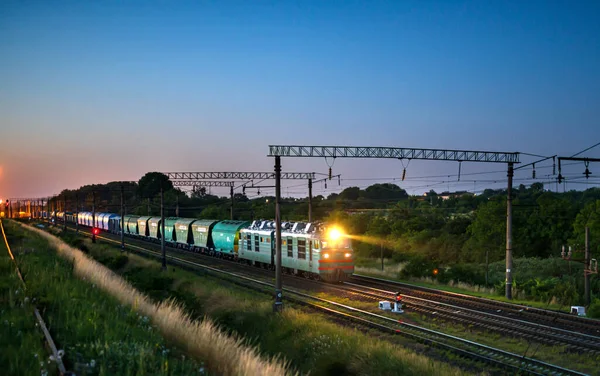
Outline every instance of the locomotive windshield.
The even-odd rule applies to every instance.
[[[333,240],[329,239],[330,240],[322,240],[321,243],[323,249],[331,249],[335,248],[338,249],[342,249],[342,248],[346,249],[351,247],[350,240],[350,239],[343,237],[341,237],[341,238]]]

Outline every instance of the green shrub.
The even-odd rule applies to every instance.
[[[600,299],[596,298],[592,301],[592,302],[587,311],[587,317],[593,318],[600,319]]]

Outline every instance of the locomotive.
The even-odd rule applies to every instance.
[[[166,244],[173,247],[233,260],[269,269],[275,269],[275,222],[267,220],[241,221],[233,220],[214,220],[174,217],[166,217],[164,225],[164,239]],[[323,223],[283,222],[281,228],[282,271],[287,273],[330,282],[346,281],[354,272],[354,254],[350,240],[341,228]],[[123,231],[125,235],[153,242],[160,242],[163,236],[161,217],[129,215],[124,215],[123,220]],[[92,212],[69,213],[59,212],[55,215],[61,220],[92,228],[116,234],[121,233],[121,217],[113,213],[95,213],[95,221]]]

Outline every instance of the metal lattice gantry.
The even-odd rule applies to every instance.
[[[512,300],[512,180],[514,173],[514,163],[520,163],[519,158],[520,152],[503,152],[414,148],[380,147],[332,146],[271,145],[270,145],[268,157],[275,157],[276,207],[275,219],[276,225],[276,253],[275,257],[276,271],[274,312],[281,311],[283,307],[282,296],[281,262],[281,214],[280,210],[281,192],[281,157],[346,158],[408,159],[467,162],[504,163],[508,164],[507,215],[506,250],[506,297]]]
[[[190,180],[173,180],[172,183],[174,187],[194,186],[203,187],[233,187],[235,182],[227,181],[212,181]]]
[[[322,146],[299,146],[269,145],[269,157],[298,157],[365,158],[383,158],[406,159],[437,160],[467,162],[510,163],[519,163],[519,152],[501,152],[479,151],[453,150],[410,148],[378,147]]]
[[[276,174],[272,172],[166,172],[165,174],[172,182],[175,187],[188,186],[223,187],[230,187],[230,197],[231,201],[230,208],[230,216],[233,221],[234,215],[234,185],[232,181],[246,181],[276,179]],[[312,182],[317,174],[313,172],[287,172],[289,173],[280,174],[279,179],[294,180],[308,180],[309,200],[309,220],[312,220]],[[225,181],[216,181],[218,180],[227,180]]]
[[[242,180],[275,179],[275,174],[272,172],[168,172],[164,174],[167,175],[170,180],[192,180],[196,179],[207,180],[211,179],[216,180]],[[290,172],[282,175],[281,179],[297,179],[299,180],[314,179],[316,173]]]

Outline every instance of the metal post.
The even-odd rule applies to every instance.
[[[512,299],[512,228],[512,187],[514,170],[513,169],[513,163],[509,161],[507,175],[508,179],[507,194],[507,217],[506,240],[506,282],[505,297],[508,299]]]
[[[176,217],[179,217],[179,196],[177,193],[176,198],[176,214],[175,212]]]
[[[381,270],[384,271],[384,265],[383,248],[383,240],[380,247],[381,259]]]
[[[64,212],[63,221],[63,231],[67,232],[67,226],[66,203],[66,195],[67,194],[63,195],[63,214]]]
[[[234,191],[233,186],[234,185],[230,186],[230,196],[231,200],[230,209],[230,219],[233,220],[234,218]]]
[[[489,251],[490,250],[486,249],[486,267],[485,282],[485,286],[488,287],[489,268]]]
[[[275,156],[275,191],[276,196],[275,209],[276,235],[276,243],[275,272],[276,276],[275,295],[274,312],[280,312],[283,310],[282,293],[282,270],[281,266],[282,262],[281,235],[281,220],[280,211],[281,189],[281,165],[280,156]]]
[[[55,227],[58,226],[57,220],[58,204],[58,197],[54,197],[53,203],[54,213],[54,225]]]
[[[584,291],[585,303],[588,307],[591,304],[590,281],[591,274],[584,271]],[[590,257],[589,234],[589,227],[585,226],[585,265],[584,270],[587,271],[590,266]]]
[[[92,242],[95,243],[96,241],[95,229],[96,227],[95,208],[95,191],[92,192],[93,196],[92,215]]]
[[[76,204],[75,219],[76,217],[75,223],[76,229],[76,233],[78,233],[79,229],[79,196],[77,192],[76,195]]]
[[[49,224],[51,223],[50,214],[50,198],[51,197],[47,198],[47,203],[46,201],[47,207],[47,219]]]
[[[20,218],[21,208],[21,202],[19,199],[17,202],[18,207],[17,218]]]
[[[125,251],[124,236],[124,227],[123,222],[124,216],[124,187],[122,183],[120,186],[121,200],[120,219],[121,229],[120,227],[121,243],[121,251],[123,252]]]
[[[166,270],[166,256],[165,241],[164,230],[165,226],[164,224],[165,220],[164,215],[164,192],[161,184],[160,197],[160,202],[161,210],[160,208],[161,218],[161,241],[162,263],[162,270]]]
[[[308,192],[309,196],[308,199],[309,199],[308,204],[309,208],[308,206],[309,213],[308,211],[308,221],[311,222],[312,222],[312,179],[309,178],[308,181]]]

